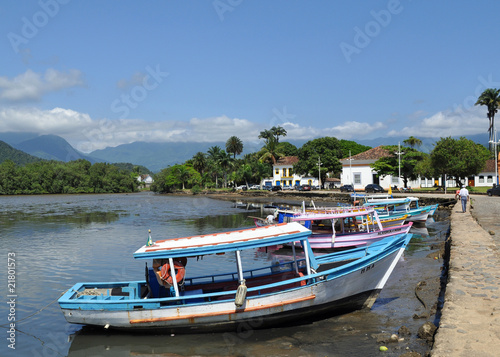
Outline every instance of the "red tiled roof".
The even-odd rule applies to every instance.
[[[286,156],[288,157],[279,158],[281,159],[277,160],[276,165],[292,165],[296,164],[299,160],[300,159],[296,156]]]
[[[482,172],[495,172],[495,161],[494,159],[490,159],[486,161],[484,169],[483,168]]]
[[[350,157],[341,160],[343,161],[347,160],[351,158],[355,160],[377,160],[383,157],[388,157],[393,155],[391,152],[385,149],[381,146],[380,146],[373,148],[366,151]]]

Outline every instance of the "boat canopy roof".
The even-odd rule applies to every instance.
[[[364,206],[381,206],[399,204],[406,204],[410,202],[410,198],[393,198],[391,199],[384,199],[370,200],[367,202],[362,205]]]
[[[332,210],[321,212],[317,212],[305,213],[291,217],[292,221],[307,221],[318,220],[337,219],[341,219],[351,217],[356,217],[369,215],[374,213],[374,208],[370,207],[361,207],[353,209],[342,209]]]
[[[311,231],[299,223],[292,222],[235,231],[231,231],[212,234],[194,236],[156,241],[153,245],[149,246],[144,245],[134,253],[134,258],[139,259],[162,259],[169,258],[197,256],[270,246],[306,239],[310,236]]]

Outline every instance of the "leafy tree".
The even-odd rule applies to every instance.
[[[422,145],[422,141],[419,139],[412,136],[409,137],[409,138],[403,141],[403,143],[407,145],[412,148],[419,147]]]
[[[434,176],[434,167],[433,169],[431,158],[429,154],[424,153],[422,159],[417,162],[414,169],[415,173],[420,177],[423,177],[430,178]]]
[[[319,172],[318,165],[319,161],[321,161],[321,165],[320,174],[322,182],[325,182],[326,176],[328,172],[338,175],[342,168],[342,166],[339,160],[342,156],[342,151],[339,140],[333,137],[324,137],[309,141],[302,146],[299,150],[299,162],[294,167],[294,171],[302,175],[310,174],[317,177]]]
[[[0,164],[0,194],[42,194],[75,193],[108,192],[132,192],[136,190],[137,184],[135,178],[131,177],[130,173],[113,165],[102,163],[97,163],[93,165],[86,160],[80,160],[82,159],[66,163],[55,161],[38,161],[26,164],[25,166],[16,166],[13,162],[8,160]]]
[[[179,164],[162,170],[154,176],[154,182],[151,187],[151,190],[155,192],[167,193],[172,192],[176,189],[185,188],[186,184],[193,186],[199,184],[201,181],[201,176],[192,166],[188,165],[181,165]]]
[[[479,97],[475,105],[482,105],[486,106],[488,111],[487,116],[489,120],[489,126],[488,130],[489,134],[489,142],[494,142],[494,118],[500,104],[500,89],[489,88],[484,91]]]
[[[359,144],[353,141],[346,140],[342,139],[341,141],[340,139],[340,144],[342,151],[342,157],[340,158],[345,158],[349,157],[349,151],[351,156],[353,156],[371,149],[371,148],[372,147]]]
[[[241,182],[243,181],[247,187],[249,186],[249,182],[252,178],[253,174],[252,166],[250,164],[246,163],[247,164],[243,163],[233,174],[233,180],[237,182]]]
[[[233,154],[233,158],[235,158],[237,154],[241,154],[243,150],[243,144],[241,140],[239,138],[235,136],[231,136],[226,142],[226,151]]]
[[[281,153],[285,156],[298,156],[298,148],[294,145],[288,142],[282,142],[278,144],[278,151]]]
[[[403,179],[404,187],[407,187],[408,181],[418,179],[418,174],[415,169],[416,165],[425,158],[425,154],[417,150],[410,147],[401,147],[400,149],[397,145],[391,145],[382,147],[393,155],[386,157],[382,157],[370,166],[379,175],[383,177],[389,175],[398,177],[400,172]],[[403,152],[400,159],[396,153],[397,153],[399,149]]]
[[[459,139],[448,138],[441,138],[436,144],[430,155],[435,175],[446,175],[449,177],[454,177],[457,182],[462,186],[462,180],[466,177],[479,174],[484,167],[489,156],[489,151],[483,146],[463,137]]]

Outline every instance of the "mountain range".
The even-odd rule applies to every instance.
[[[88,154],[82,153],[75,149],[62,137],[54,135],[38,135],[34,133],[0,133],[0,144],[4,141],[7,145],[0,146],[0,155],[4,152],[9,152],[14,155],[19,155],[19,152],[10,149],[16,149],[32,156],[33,158],[25,157],[23,163],[30,162],[39,158],[50,160],[57,160],[66,162],[84,158],[90,162],[127,163],[144,166],[153,172],[157,172],[171,165],[182,163],[191,158],[198,152],[206,152],[211,147],[216,145],[223,149],[225,148],[225,142],[201,143],[192,142],[188,143],[156,143],[136,142],[94,151]],[[375,147],[381,145],[394,145],[399,142],[403,143],[404,138],[387,137],[368,140],[355,141],[360,144]],[[424,138],[419,149],[424,152],[431,152],[437,139],[432,138]],[[488,135],[487,133],[466,137],[475,142],[488,147]],[[263,143],[244,143],[244,154],[258,151]],[[300,148],[306,141],[290,141],[289,142]],[[6,159],[0,156],[0,162]]]

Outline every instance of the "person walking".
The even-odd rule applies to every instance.
[[[460,199],[462,204],[462,210],[464,214],[466,211],[467,202],[469,198],[469,193],[464,184],[462,187],[460,191],[459,192]]]

